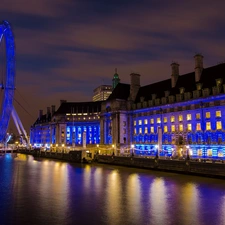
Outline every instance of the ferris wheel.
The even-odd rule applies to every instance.
[[[0,143],[4,142],[5,140],[8,127],[10,118],[13,108],[13,103],[15,88],[15,51],[14,38],[10,25],[7,21],[3,21],[0,25],[0,54],[2,54],[1,62],[3,67],[1,71],[0,72],[1,76],[0,77],[0,89],[1,87],[0,94],[0,129]]]

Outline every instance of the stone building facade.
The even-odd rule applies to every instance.
[[[175,62],[171,64],[171,75],[168,79],[155,83],[144,86],[140,86],[140,75],[134,73],[130,74],[130,84],[118,83],[109,97],[106,101],[99,102],[98,109],[94,123],[99,135],[90,144],[95,144],[105,148],[113,148],[116,154],[124,154],[128,151],[132,150],[135,154],[148,156],[157,154],[167,156],[175,155],[179,156],[190,155],[193,157],[225,157],[225,64],[223,63],[207,68],[203,68],[203,55],[197,54],[194,58],[194,71],[183,75],[179,75],[179,64]],[[66,120],[67,116],[64,110],[60,117],[58,109],[45,124],[37,120],[31,129],[31,144],[37,143],[36,133],[40,132],[49,144],[61,142],[58,136],[62,135],[61,131],[68,132],[67,128],[71,122]],[[81,132],[86,132],[91,121],[85,120],[80,120],[75,126],[85,126]],[[51,124],[57,123],[60,128],[47,132],[43,127],[47,127]],[[84,137],[86,137],[87,149],[89,144],[89,134]],[[86,107],[82,115],[90,113]],[[83,138],[81,138],[77,145],[82,145]],[[91,103],[82,103],[88,106]],[[52,138],[52,131],[55,136],[55,138]],[[76,105],[81,103],[70,103]],[[64,143],[70,145],[72,142]],[[79,131],[76,131],[77,136]],[[90,135],[97,135],[93,133]],[[78,136],[75,137],[76,141]]]

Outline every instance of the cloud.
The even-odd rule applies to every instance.
[[[29,109],[34,118],[38,115],[38,110],[53,104],[59,105],[59,100],[63,98],[72,101],[91,101],[94,88],[103,83],[110,85],[116,66],[122,82],[130,83],[130,72],[137,72],[141,73],[141,81],[143,85],[169,78],[171,73],[170,65],[173,60],[179,62],[181,74],[193,71],[194,65],[193,55],[199,51],[205,56],[204,61],[205,67],[213,65],[220,61],[224,60],[224,44],[225,34],[224,27],[225,15],[222,11],[225,7],[224,1],[218,1],[213,5],[210,0],[200,1],[180,1],[176,0],[166,1],[121,1],[117,0],[101,1],[46,0],[30,1],[3,0],[1,5],[0,14],[11,22],[15,36],[17,65],[17,90],[26,98],[30,105]],[[22,97],[18,97],[22,102]]]
[[[36,1],[22,0],[18,1],[14,0],[2,0],[1,3],[1,11],[8,11],[12,13],[18,13],[30,15],[35,15],[39,17],[41,16],[48,17],[56,17],[61,16],[64,12],[64,7],[71,1],[63,0],[40,0]]]

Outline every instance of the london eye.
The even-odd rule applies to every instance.
[[[8,127],[11,114],[12,114],[13,108],[13,103],[15,88],[15,48],[13,32],[12,32],[10,24],[6,21],[3,21],[0,25],[0,58],[1,68],[2,66],[0,73],[1,74],[0,79],[0,89],[1,87],[0,96],[0,143],[6,142],[5,141]]]

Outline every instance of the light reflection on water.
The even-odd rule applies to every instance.
[[[97,224],[118,225],[116,224],[128,225],[151,224],[156,225],[166,224],[177,225],[202,224],[206,225],[213,224],[225,224],[225,181],[216,179],[181,175],[168,173],[104,165],[82,165],[43,159],[35,159],[31,156],[23,155],[12,155],[8,154],[0,157],[0,225],[17,224],[80,224]]]

